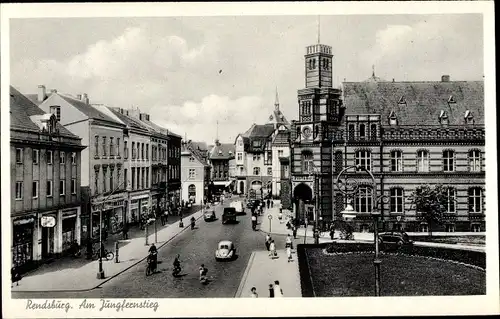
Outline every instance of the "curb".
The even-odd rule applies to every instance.
[[[11,293],[30,293],[53,292],[79,292],[90,291],[98,288],[129,269],[144,261],[148,257],[146,256],[141,258],[126,268],[107,278],[96,286],[89,288],[82,289],[60,290],[36,290],[32,291],[24,290],[11,291]],[[190,227],[189,223],[187,226],[186,226],[167,240],[157,248],[159,250],[173,239]],[[191,215],[185,216],[188,217],[202,211],[195,212]],[[198,220],[203,217],[203,213],[202,215],[195,219]]]
[[[249,272],[254,260],[255,256],[255,252],[252,252],[251,256],[250,257],[246,268],[244,272],[240,281],[240,284],[237,291],[234,296],[235,298],[240,297],[241,297],[243,288],[247,280]]]

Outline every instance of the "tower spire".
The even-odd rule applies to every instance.
[[[372,77],[375,78],[375,68],[373,64],[372,67]]]
[[[216,142],[218,142],[218,134],[219,124],[217,119],[216,126]]]
[[[317,33],[317,43],[320,44],[320,15],[318,15],[318,19],[317,28],[318,28]]]
[[[275,110],[278,111],[279,111],[279,105],[278,90],[276,85],[275,105]]]

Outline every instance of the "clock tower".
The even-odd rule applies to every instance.
[[[339,124],[343,110],[341,98],[341,90],[333,87],[333,60],[332,47],[322,44],[318,43],[307,47],[304,60],[305,66],[305,88],[298,90],[298,121],[293,121],[291,136],[291,163],[293,208],[296,218],[303,221],[307,220],[308,224],[327,222],[333,219],[332,190],[332,152],[334,133]]]

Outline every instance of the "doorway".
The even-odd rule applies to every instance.
[[[42,259],[48,258],[52,256],[54,252],[54,227],[42,227]]]

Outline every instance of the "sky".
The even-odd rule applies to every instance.
[[[281,109],[290,122],[298,117],[297,90],[304,88],[304,55],[306,46],[317,43],[319,20],[320,42],[331,46],[334,57],[334,86],[339,88],[341,81],[364,81],[372,75],[372,65],[377,76],[390,81],[439,81],[442,74],[449,74],[452,80],[483,80],[483,22],[481,14],[447,14],[443,15],[331,15],[318,17],[313,15],[287,16],[160,17],[144,18],[44,18],[12,19],[10,25],[10,66],[11,84],[25,94],[36,93],[38,85],[43,84],[48,88],[72,95],[87,93],[91,103],[101,103],[109,106],[126,108],[139,107],[142,112],[149,113],[153,121],[188,139],[213,143],[217,134],[222,143],[233,143],[237,135],[244,132],[254,123],[264,124],[273,110],[277,89]]]

